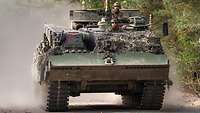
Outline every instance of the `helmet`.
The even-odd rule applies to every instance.
[[[117,19],[113,19],[112,18],[111,23],[117,23]]]
[[[113,7],[117,7],[121,9],[121,4],[119,2],[115,2],[113,5]]]
[[[101,18],[101,22],[100,20],[97,25],[100,26],[107,24],[106,23],[106,18]]]

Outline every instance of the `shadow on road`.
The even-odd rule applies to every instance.
[[[71,105],[70,108],[69,112],[64,112],[67,113],[123,113],[121,112],[126,113],[200,113],[200,108],[195,108],[191,107],[185,108],[187,107],[174,106],[170,106],[166,109],[158,110],[143,110],[135,109],[121,105],[113,105],[107,104],[109,105]],[[41,109],[39,107],[37,108],[14,108],[4,109],[0,109],[0,113],[48,113]]]
[[[200,108],[189,107],[177,106],[172,105],[168,105],[168,107],[160,110],[144,110],[136,109],[129,107],[121,105],[114,105],[109,104],[105,105],[71,105],[70,108],[69,112],[89,112],[87,111],[92,112],[127,112],[136,113],[140,112],[141,113],[145,112],[146,113],[146,112],[151,113],[157,113],[161,112],[164,113],[162,112],[173,113],[182,112],[187,113],[185,112],[190,113],[198,113],[200,112]]]
[[[111,105],[107,104],[109,105],[72,105],[70,106],[70,110],[68,111],[73,112],[81,112],[79,111],[84,112],[92,111],[91,112],[93,111],[104,112],[102,111],[107,112],[119,112],[126,111],[130,111],[135,110],[131,108],[126,106],[120,105]]]

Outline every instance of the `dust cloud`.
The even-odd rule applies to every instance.
[[[200,98],[199,98],[191,93],[192,92],[186,92],[184,88],[181,85],[181,83],[177,74],[177,65],[175,52],[165,50],[167,51],[165,52],[169,55],[168,56],[170,62],[170,66],[169,77],[171,81],[172,79],[173,85],[169,88],[171,89],[167,89],[165,94],[164,101],[163,109],[161,110],[165,111],[170,112],[168,111],[185,112],[200,112]],[[164,47],[165,49],[165,44]]]
[[[1,50],[0,56],[0,60],[1,64],[0,69],[1,74],[0,75],[0,107],[10,107],[21,106],[25,107],[28,106],[32,106],[37,103],[34,98],[31,76],[31,66],[33,58],[33,53],[36,48],[36,46],[40,41],[42,39],[43,25],[47,23],[58,25],[69,25],[68,22],[69,19],[67,15],[68,15],[69,9],[75,9],[81,6],[77,3],[72,3],[69,1],[62,2],[62,1],[54,3],[54,0],[0,0],[0,52]]]

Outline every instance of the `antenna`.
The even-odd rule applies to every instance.
[[[149,27],[151,30],[152,24],[152,14],[150,14],[149,17]]]
[[[106,19],[110,21],[111,20],[111,16],[110,3],[109,4],[110,1],[109,0],[105,0],[105,15]]]
[[[106,0],[105,3],[105,11],[106,13],[109,9],[109,2],[108,4],[109,0]]]

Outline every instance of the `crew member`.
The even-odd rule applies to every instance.
[[[120,29],[117,19],[112,19],[111,22],[112,27],[111,25],[112,28],[112,31],[119,31]]]
[[[115,2],[113,5],[112,10],[112,18],[115,19],[119,19],[123,18],[123,13],[121,11],[120,13],[121,5],[119,2]]]

